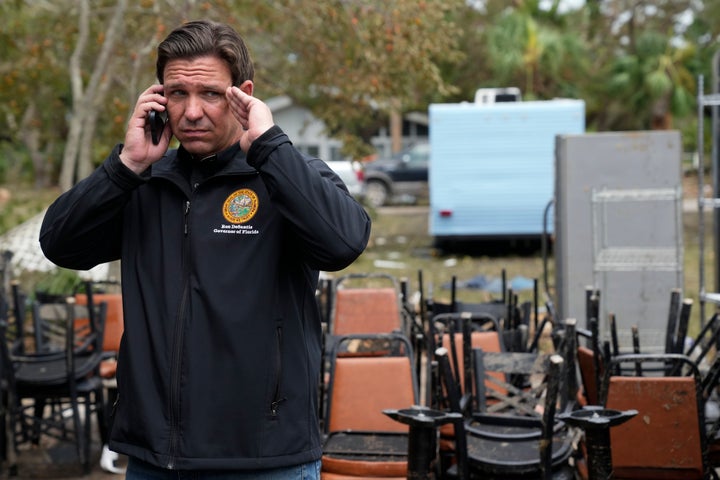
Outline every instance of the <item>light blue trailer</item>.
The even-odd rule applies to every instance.
[[[429,107],[430,158],[429,181],[430,206],[429,215],[429,232],[438,246],[458,241],[540,237],[543,233],[545,209],[553,197],[556,134],[584,134],[585,124],[585,104],[582,100],[561,99],[557,100],[497,103],[484,105],[475,103],[433,104]],[[553,221],[551,217],[547,220],[547,231],[551,233]]]

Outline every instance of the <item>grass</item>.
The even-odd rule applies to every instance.
[[[445,253],[434,248],[432,239],[428,233],[428,215],[425,209],[413,207],[393,209],[393,213],[386,213],[382,209],[371,213],[373,224],[370,241],[367,249],[353,265],[332,275],[338,276],[348,273],[380,271],[390,274],[399,279],[407,278],[411,292],[419,289],[418,272],[422,271],[424,293],[438,300],[450,301],[450,290],[442,286],[449,283],[454,275],[460,281],[468,280],[481,274],[487,277],[500,278],[504,268],[508,281],[515,276],[543,279],[543,261],[539,252],[524,254],[508,251],[497,253],[496,245],[492,245],[491,254],[465,253]],[[481,290],[457,289],[457,297],[459,301],[476,302],[491,300],[491,294]],[[531,292],[517,292],[521,301],[531,297]],[[553,265],[549,265],[550,274]]]

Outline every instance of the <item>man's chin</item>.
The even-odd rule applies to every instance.
[[[184,141],[180,140],[181,144],[185,150],[195,157],[203,158],[210,155],[217,153],[216,149],[208,143],[203,141],[193,140],[186,140]]]

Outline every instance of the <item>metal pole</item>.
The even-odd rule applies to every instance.
[[[611,480],[613,476],[613,471],[611,449],[610,428],[624,423],[638,414],[638,410],[630,410],[622,411],[603,408],[599,406],[586,406],[581,409],[572,412],[560,414],[558,417],[569,425],[577,427],[584,431],[588,463],[588,480]]]
[[[718,150],[718,144],[720,140],[718,131],[719,123],[718,106],[712,106],[711,139],[712,177],[714,198],[720,198],[720,160]],[[713,219],[714,223],[713,227],[715,255],[715,292],[720,292],[720,209],[714,207],[713,212]],[[713,94],[719,93],[720,87],[719,83],[720,71],[720,50],[713,55],[712,62],[712,85],[711,89]],[[704,316],[700,322],[705,321]]]
[[[697,86],[697,113],[698,117],[697,136],[698,179],[698,234],[699,266],[698,270],[699,282],[700,314],[700,323],[702,328],[704,323],[705,313],[705,283],[704,260],[704,234],[705,230],[704,219],[704,199],[703,192],[704,184],[703,180],[704,174],[704,158],[703,153],[704,147],[703,108],[703,95],[704,89],[703,76],[699,74]]]
[[[407,480],[432,480],[436,478],[434,468],[437,452],[437,427],[447,423],[454,423],[457,429],[459,423],[461,434],[456,429],[456,435],[462,435],[462,439],[458,436],[457,441],[464,441],[463,416],[458,412],[444,412],[420,406],[413,406],[403,409],[393,409],[383,410],[383,413],[394,420],[409,426],[408,451],[408,461]],[[460,480],[466,480],[468,476],[466,465],[458,465],[458,475]]]

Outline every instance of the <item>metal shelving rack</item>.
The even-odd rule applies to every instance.
[[[697,145],[698,167],[698,220],[699,276],[700,321],[702,326],[705,321],[705,303],[709,302],[720,306],[720,293],[714,292],[707,292],[705,288],[705,223],[704,212],[706,207],[714,210],[720,208],[720,198],[717,198],[717,186],[713,185],[712,196],[708,198],[704,194],[704,173],[705,169],[704,150],[704,109],[709,106],[720,107],[720,94],[704,94],[704,84],[703,75],[698,76],[697,93],[698,132]],[[717,163],[713,161],[711,165],[711,174],[713,179],[717,179]],[[717,126],[716,115],[713,116],[712,128],[714,133]],[[716,147],[713,140],[712,148],[714,153]]]
[[[604,293],[607,289],[608,275],[612,272],[641,272],[645,271],[668,272],[675,275],[675,285],[682,285],[683,279],[682,212],[682,190],[680,185],[673,188],[593,189],[591,197],[592,202],[593,246],[593,271],[596,284]],[[620,209],[625,205],[638,202],[667,204],[668,208],[656,207],[668,212],[668,222],[671,216],[676,234],[671,242],[657,245],[629,244],[613,244],[609,238],[611,231],[622,227],[616,224],[612,225],[608,218],[608,211],[611,207],[615,210]],[[630,341],[629,331],[622,331],[622,344]],[[652,330],[650,332],[652,339],[664,332]],[[608,314],[608,306],[601,307],[601,311]]]
[[[675,245],[659,246],[611,246],[607,239],[607,215],[606,208],[609,203],[622,202],[670,202],[673,210],[673,218],[678,232],[682,232],[681,203],[682,191],[678,188],[614,189],[593,190],[592,195],[593,212],[594,250],[595,254],[594,267],[595,272],[622,271],[635,271],[646,270],[675,272],[679,275],[678,282],[681,283],[682,261],[682,244],[678,235]]]

